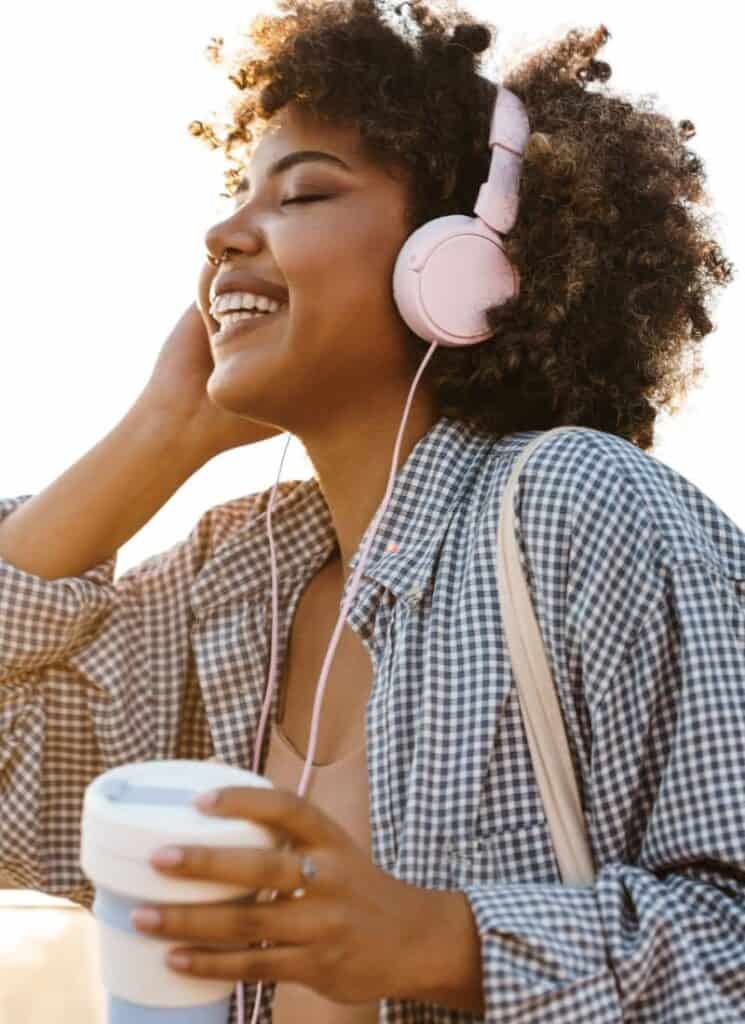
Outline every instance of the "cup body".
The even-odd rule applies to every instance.
[[[202,813],[191,804],[196,794],[217,788],[240,785],[272,788],[271,781],[250,771],[208,761],[172,760],[129,763],[101,774],[88,785],[84,798],[81,834],[81,868],[96,889],[92,911],[97,922],[102,983],[107,991],[108,1024],[227,1024],[234,981],[190,977],[167,967],[168,951],[185,945],[184,941],[166,940],[137,931],[130,921],[130,912],[140,905],[207,903],[256,899],[257,891],[240,885],[167,876],[149,864],[150,856],[162,845],[275,848],[281,844],[277,835],[259,824]]]

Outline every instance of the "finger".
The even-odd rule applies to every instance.
[[[178,973],[207,978],[215,978],[234,981],[290,981],[303,982],[305,978],[304,967],[310,960],[308,950],[302,946],[287,945],[261,949],[243,950],[236,952],[217,952],[196,948],[173,950],[166,959],[167,966]],[[186,967],[178,967],[169,959],[175,953],[185,953],[190,960]]]
[[[215,267],[205,260],[200,270],[197,288],[197,305],[200,313],[206,324],[210,323],[209,333],[214,333],[218,326],[211,316],[209,312],[211,304],[210,293],[211,286],[217,271]]]
[[[151,858],[151,862],[156,869],[173,876],[202,879],[244,885],[248,891],[270,889],[288,892],[302,885],[300,870],[302,865],[301,857],[291,849],[266,849],[251,847],[226,847],[180,846],[182,861],[175,865],[163,865]]]
[[[137,930],[149,934],[157,934],[160,938],[209,943],[244,945],[264,941],[281,942],[293,944],[309,942],[317,937],[319,918],[318,908],[300,907],[298,901],[288,901],[275,904],[254,904],[231,901],[212,904],[159,906],[160,924],[146,925],[133,922]]]
[[[195,804],[200,811],[220,816],[242,818],[279,829],[296,841],[307,846],[331,844],[340,837],[341,827],[314,804],[289,789],[241,786],[216,789],[217,800],[211,807],[205,808]]]

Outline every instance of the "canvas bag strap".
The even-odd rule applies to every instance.
[[[562,429],[578,429],[561,427],[544,432],[528,444],[518,457],[506,485],[499,518],[497,571],[500,606],[514,675],[533,765],[563,882],[570,885],[590,885],[594,882],[595,872],[562,716],[539,626],[535,616],[528,586],[522,568],[515,531],[514,495],[521,469],[533,452],[553,434]]]

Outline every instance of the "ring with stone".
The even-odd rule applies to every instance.
[[[302,858],[300,871],[301,877],[305,880],[311,880],[318,876],[318,870],[310,855],[306,854]],[[305,895],[305,889],[301,887],[292,891],[292,898],[300,898]]]

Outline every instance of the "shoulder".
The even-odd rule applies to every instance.
[[[554,433],[540,444],[521,469],[515,493],[515,510],[527,543],[534,546],[542,539],[560,544],[565,550],[587,544],[601,554],[627,548],[628,557],[633,557],[635,544],[654,545],[654,560],[660,570],[694,560],[708,560],[727,575],[745,578],[745,534],[708,495],[675,469],[620,436],[592,429],[571,427]],[[508,474],[524,449],[538,434],[517,435],[507,454],[505,470]]]
[[[194,529],[194,534],[202,532],[207,542],[208,553],[211,555],[254,529],[257,522],[265,518],[273,486],[245,495],[211,507],[201,516]],[[283,513],[289,505],[296,504],[306,493],[309,483],[304,480],[284,480],[278,484],[272,512]]]
[[[536,613],[548,643],[558,652],[620,651],[633,639],[652,604],[663,598],[669,581],[678,568],[696,562],[710,565],[724,576],[745,580],[745,534],[707,495],[674,469],[619,436],[584,428],[568,428],[548,436],[522,465],[513,497],[516,543]],[[508,480],[522,452],[539,434],[534,431],[508,437],[494,445],[490,470],[489,531],[494,537]]]
[[[244,540],[248,541],[264,519],[272,490],[271,486],[266,489],[213,505],[202,512],[189,532],[183,539],[169,548],[147,558],[123,574],[120,580],[142,588],[152,584],[160,589],[163,579],[172,584],[191,585],[197,576],[228,548],[240,547]],[[303,500],[308,488],[308,480],[289,480],[279,482],[273,508],[280,517],[285,510]]]

